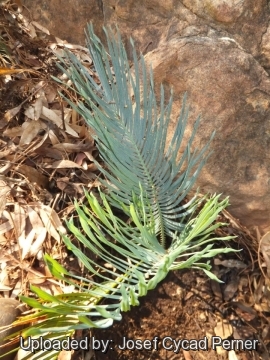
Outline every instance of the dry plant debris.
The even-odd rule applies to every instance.
[[[46,252],[74,271],[83,271],[63,246],[59,232],[65,232],[64,220],[74,212],[73,202],[75,198],[83,200],[83,187],[89,189],[99,186],[97,169],[93,161],[98,155],[93,138],[83,119],[59,96],[60,87],[50,76],[63,77],[56,65],[58,56],[64,56],[64,49],[72,51],[89,70],[92,76],[97,76],[91,67],[92,61],[86,48],[70,44],[52,35],[38,23],[29,20],[22,15],[20,1],[0,3],[0,177],[0,292],[3,297],[16,297],[21,294],[28,296],[30,292],[29,285],[36,285],[53,294],[65,293],[73,290],[54,280],[43,262],[43,254]],[[213,263],[215,274],[225,282],[221,285],[211,280],[209,290],[217,303],[208,311],[216,316],[216,320],[213,324],[213,333],[222,337],[232,336],[240,338],[256,333],[262,345],[260,349],[260,357],[254,355],[254,359],[269,359],[270,335],[270,233],[254,236],[225,210],[222,221],[229,223],[227,227],[219,231],[221,236],[228,235],[236,235],[235,246],[244,249],[242,254],[216,258]],[[229,321],[241,320],[241,326],[233,327],[218,315],[223,308],[230,313]],[[200,283],[196,287],[186,288],[185,301],[202,291]],[[68,95],[75,103],[78,99],[75,92],[70,91]],[[233,352],[229,352],[228,359],[241,359]],[[184,352],[184,359],[191,359],[189,352]],[[72,356],[63,352],[62,357],[66,359]],[[202,311],[198,316],[205,317]]]
[[[16,297],[21,294],[29,294],[29,284],[37,285],[55,294],[66,291],[63,284],[59,284],[52,279],[43,261],[43,255],[46,251],[55,258],[63,261],[67,255],[61,241],[60,232],[66,232],[62,222],[73,210],[73,200],[83,197],[83,187],[89,188],[98,186],[96,170],[93,160],[97,155],[94,141],[85,123],[61,98],[58,93],[61,89],[50,76],[62,76],[56,67],[57,55],[63,55],[63,49],[67,48],[79,57],[80,61],[87,62],[91,67],[91,60],[86,49],[80,46],[74,46],[50,35],[48,31],[35,22],[29,22],[22,14],[19,6],[14,7],[9,1],[0,6],[1,39],[0,66],[1,97],[0,122],[0,203],[0,290],[4,296]],[[75,94],[70,94],[76,102]]]

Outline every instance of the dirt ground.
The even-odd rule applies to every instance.
[[[226,327],[230,324],[232,328],[229,339],[257,340],[261,339],[262,324],[260,320],[248,306],[243,313],[243,308],[234,306],[237,302],[237,297],[241,298],[240,292],[234,295],[233,301],[225,301],[214,293],[216,285],[200,272],[187,270],[172,273],[154,290],[149,293],[147,297],[143,298],[139,306],[124,314],[121,323],[115,323],[110,329],[94,331],[93,336],[99,340],[111,340],[111,349],[105,355],[100,351],[95,352],[95,360],[136,359],[144,360],[157,359],[168,359],[172,360],[181,359],[190,360],[209,359],[237,359],[242,360],[259,359],[261,355],[267,356],[270,349],[269,345],[260,344],[255,351],[235,351],[228,352],[219,348],[218,351],[212,349],[214,336],[218,337],[217,324]],[[179,340],[200,340],[206,337],[207,341],[202,342],[202,347],[208,350],[192,351],[180,349],[179,353],[173,339],[179,344]],[[243,285],[249,275],[247,271],[240,275],[236,269],[230,269],[226,274],[227,282],[232,284],[235,279],[241,277]],[[151,341],[150,350],[137,349],[133,342],[139,339]],[[243,288],[242,296],[248,292],[248,282]],[[158,346],[154,347],[153,338],[159,337]],[[226,289],[226,285],[221,285],[221,291]],[[191,345],[184,342],[183,347]],[[267,341],[269,342],[269,333]]]

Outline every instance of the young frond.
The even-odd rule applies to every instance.
[[[163,88],[161,86],[160,104],[158,109],[154,89],[154,81],[152,71],[148,71],[142,55],[138,58],[132,40],[133,52],[133,67],[130,67],[126,52],[118,31],[117,36],[113,36],[112,31],[106,32],[108,52],[95,35],[91,24],[88,28],[88,47],[101,84],[97,84],[75,56],[68,53],[69,64],[67,68],[62,68],[74,84],[79,95],[84,101],[72,105],[83,117],[94,131],[99,151],[106,164],[106,169],[99,166],[100,171],[104,173],[108,181],[104,182],[109,191],[116,207],[121,201],[127,205],[132,201],[132,192],[137,196],[141,195],[139,183],[143,189],[143,196],[147,197],[149,204],[146,210],[147,214],[151,213],[155,220],[155,230],[163,246],[165,246],[165,236],[172,236],[175,231],[179,231],[187,216],[192,210],[183,208],[182,202],[194,184],[207,157],[205,154],[211,140],[201,150],[190,153],[191,146],[199,123],[199,118],[195,123],[194,128],[179,162],[177,158],[183,137],[188,118],[188,109],[186,105],[186,96],[184,96],[183,105],[170,145],[166,148],[167,134],[173,100],[171,95],[169,103],[165,104]]]

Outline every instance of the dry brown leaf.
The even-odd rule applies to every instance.
[[[2,159],[9,155],[12,150],[10,146],[8,149],[4,150],[3,149],[0,153],[0,159]]]
[[[63,156],[61,152],[55,149],[50,148],[46,143],[39,148],[34,151],[37,153],[37,154],[52,158],[53,159],[55,159],[59,160],[63,158]]]
[[[267,326],[264,326],[262,333],[262,339],[267,339],[267,337],[270,338],[270,325],[265,325]]]
[[[91,153],[88,151],[84,151],[84,153],[90,161],[94,162],[95,159],[94,158],[92,154],[93,153]],[[96,150],[94,147],[93,150]]]
[[[71,197],[76,197],[77,194],[83,194],[83,187],[81,184],[71,183],[68,177],[62,177],[64,178],[59,178],[56,180],[56,184],[59,189],[67,194]]]
[[[7,218],[9,223],[15,231],[15,235],[17,239],[24,234],[26,221],[26,215],[24,209],[18,203],[14,203],[14,212],[9,212],[5,210],[3,212],[4,217]],[[7,226],[9,225],[5,223]]]
[[[60,236],[58,232],[58,231],[63,233],[67,232],[66,231],[61,222],[58,215],[57,214],[54,209],[53,209],[48,206],[42,204],[36,203],[34,203],[35,209],[39,214],[43,223],[47,230],[49,234],[59,242],[60,242]]]
[[[51,86],[49,85],[44,88],[45,96],[47,100],[48,104],[51,104],[55,99],[57,95],[58,94],[55,86]]]
[[[40,96],[33,104],[28,107],[27,108],[24,113],[30,119],[34,120],[38,120],[40,117],[42,109],[42,107],[44,104],[44,100],[42,96]]]
[[[20,105],[16,107],[7,111],[4,116],[4,119],[8,122],[15,116],[18,114],[21,109],[21,106],[23,105]]]
[[[225,260],[221,260],[217,258],[215,259],[214,260],[214,264],[217,265],[221,265],[228,268],[235,268],[240,269],[248,267],[242,261],[231,259]]]
[[[11,75],[16,73],[29,72],[29,71],[32,72],[32,70],[28,69],[16,69],[6,68],[0,67],[0,76],[3,75],[1,76]]]
[[[53,110],[46,108],[48,107],[43,106],[42,109],[41,118],[52,121],[55,124],[61,129],[63,129],[63,121],[61,117],[60,118],[61,112],[62,111]],[[77,132],[73,130],[67,122],[66,119],[66,115],[68,114],[64,114],[64,118],[66,130],[67,133],[75,137],[79,137],[78,136]],[[71,111],[70,109],[68,109],[71,117]]]
[[[44,206],[43,204],[42,208],[48,213],[51,218],[56,229],[62,232],[66,231],[65,230],[59,217],[55,210],[49,207],[50,206]]]
[[[5,181],[1,180],[0,181],[0,217],[1,217],[6,205],[7,199],[7,197],[10,191],[10,188]]]
[[[55,133],[51,130],[49,130],[49,137],[52,144],[52,145],[59,144],[60,142],[57,137]]]
[[[86,157],[87,156],[83,153],[78,153],[76,156],[75,160],[74,160],[78,165],[83,166],[83,161]]]
[[[37,285],[42,284],[47,281],[47,277],[42,273],[32,268],[29,268],[28,271],[28,278],[29,282],[33,285]]]
[[[221,289],[220,283],[214,280],[210,280],[210,283],[211,289],[213,293],[217,298],[222,300],[223,298],[222,294]],[[214,265],[213,268],[213,272],[218,278],[219,276],[219,270],[218,266]]]
[[[91,163],[91,164],[87,166],[88,172],[91,171],[89,172],[94,172],[98,170],[98,168],[96,164],[95,163]],[[83,167],[84,169],[84,166]]]
[[[239,281],[238,278],[233,278],[228,284],[227,283],[223,292],[224,296],[224,299],[226,302],[231,300],[234,296],[236,292],[238,289],[238,285]]]
[[[56,181],[57,187],[62,191],[64,191],[69,184],[69,178],[67,177],[61,177],[63,178],[58,178]]]
[[[48,35],[50,35],[50,34],[49,30],[37,22],[36,21],[32,21],[32,23],[36,28],[40,30],[44,33]]]
[[[46,108],[48,107],[43,106],[42,108],[41,117],[45,119],[45,120],[49,120],[51,121],[59,127],[61,128],[63,125],[61,117],[58,116],[54,110],[50,109]]]
[[[52,146],[53,149],[57,149],[60,151],[67,153],[78,152],[82,152],[87,151],[94,150],[94,146],[88,144],[78,143],[80,144],[64,143],[58,143]]]
[[[261,299],[263,295],[263,290],[265,286],[265,278],[262,276],[259,277],[259,281],[257,283],[257,280],[255,276],[253,278],[253,285],[255,290],[254,293],[254,300],[257,304],[261,302]]]
[[[41,187],[46,188],[48,184],[49,180],[48,178],[39,171],[33,167],[23,164],[21,164],[18,169],[18,173],[19,172],[25,176],[29,182],[38,184]]]
[[[226,339],[233,334],[233,329],[232,327],[227,320],[222,320],[224,321],[219,321],[214,329],[215,335],[220,337],[222,339]]]
[[[58,169],[67,168],[77,168],[82,169],[82,167],[78,165],[74,162],[69,160],[61,160],[45,166],[43,167],[50,168]]]
[[[37,254],[42,250],[42,246],[46,238],[47,233],[47,229],[46,228],[42,228],[37,235],[37,237],[33,243],[31,247],[29,255],[32,256],[37,256],[37,258],[41,258],[39,257],[43,254],[40,254],[38,257]]]
[[[71,359],[74,352],[74,350],[72,351],[62,350],[58,356],[58,360],[69,360]]]
[[[229,324],[227,320],[223,320],[223,321],[218,322],[215,328],[214,329],[215,335],[220,337],[222,340],[226,339],[233,334],[233,329],[231,325]],[[221,346],[217,346],[216,349],[217,353],[220,355],[226,353],[226,350]]]
[[[53,224],[52,220],[48,214],[45,210],[41,208],[40,211],[40,216],[42,220],[45,227],[50,235],[59,243],[60,241],[60,237],[56,229]]]
[[[261,313],[264,312],[268,312],[266,313],[270,312],[270,308],[269,304],[266,303],[266,302],[262,302],[264,303],[256,304],[254,305],[254,309],[259,312]]]
[[[33,208],[29,206],[28,208],[28,212],[29,220],[33,228],[31,230],[27,236],[24,241],[25,245],[22,251],[22,259],[23,259],[30,256],[36,256],[41,249],[44,242],[46,238],[47,231],[42,221],[37,213]]]
[[[242,303],[243,302],[238,301],[236,302],[232,302],[233,307],[234,305],[235,311],[240,318],[243,319],[248,322],[252,321],[257,315],[256,311],[251,307]]]
[[[44,227],[43,223],[38,214],[30,205],[28,208],[28,214],[29,220],[32,225],[33,229],[35,229],[36,233],[38,233],[41,229],[45,228]]]
[[[0,285],[2,288],[9,287],[10,285],[9,277],[8,274],[8,270],[6,264],[7,263],[3,261],[1,264],[0,281]],[[7,289],[3,290],[1,291],[7,291],[5,290]]]
[[[21,259],[24,260],[30,252],[33,240],[34,240],[35,235],[35,231],[36,230],[32,229],[31,230],[26,237],[22,237],[22,235],[19,239],[19,243],[21,250]]]
[[[27,26],[28,32],[30,37],[34,39],[34,38],[38,37],[37,36],[34,26],[30,23],[28,21]]]
[[[19,144],[21,146],[25,145],[30,144],[37,135],[39,131],[43,128],[43,125],[39,120],[35,121],[33,120],[31,121],[23,123],[27,126],[23,126],[24,132],[23,130]]]
[[[23,289],[22,285],[21,280],[18,280],[16,283],[16,284],[13,288],[11,295],[11,297],[15,297],[13,298],[20,296],[18,295],[22,294],[22,289]]]
[[[187,360],[192,360],[192,358],[189,351],[183,350],[184,359]]]
[[[12,291],[12,287],[7,286],[1,283],[0,284],[0,291],[3,292],[1,291],[5,292],[8,291],[8,293],[11,289]]]
[[[238,356],[237,358],[236,354],[234,350],[230,350],[228,353],[228,359],[231,360],[238,360]]]
[[[0,225],[0,235],[2,235],[14,228],[14,226],[13,222],[10,221],[10,218],[9,220],[5,222]],[[3,213],[4,216],[6,217],[4,213],[5,213],[6,210],[4,210]]]
[[[17,126],[19,127],[15,127],[7,129],[3,132],[4,136],[6,136],[10,138],[19,136],[19,138],[22,134],[24,130],[21,126]]]
[[[7,239],[4,235],[0,235],[0,245],[5,245],[7,243]],[[0,260],[1,262],[1,258]]]

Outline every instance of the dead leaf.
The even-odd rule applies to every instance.
[[[32,21],[32,23],[33,25],[44,33],[48,35],[50,35],[50,34],[49,30],[37,22],[36,21]]]
[[[59,116],[61,113],[60,111],[48,109],[47,107],[43,106],[42,109],[41,118],[52,121],[55,124],[61,129],[63,129],[63,121],[61,117]],[[77,132],[74,131],[66,121],[66,113],[64,117],[64,118],[66,130],[67,133],[75,137],[79,137],[78,136]],[[69,110],[71,116],[71,109],[70,111]]]
[[[77,168],[82,169],[82,167],[74,162],[69,160],[59,160],[61,161],[57,161],[49,165],[43,166],[46,168],[62,169],[63,168]]]
[[[5,222],[0,225],[0,235],[2,235],[11,230],[11,228],[12,230],[14,226],[13,223],[9,220]],[[3,212],[3,216],[4,214],[6,210],[4,210]]]
[[[3,134],[8,137],[10,138],[15,137],[20,137],[24,130],[21,126],[16,127],[10,128],[9,128],[4,131]]]
[[[18,114],[21,109],[21,106],[23,105],[20,105],[16,107],[7,111],[4,116],[4,119],[8,122],[15,116]]]
[[[240,269],[248,267],[241,261],[232,259],[225,260],[221,260],[217,258],[215,259],[214,260],[214,264],[217,265],[221,265],[228,268],[235,268]]]
[[[33,285],[37,285],[42,284],[47,281],[47,277],[42,273],[32,268],[29,268],[28,271],[28,278],[29,282]]]
[[[33,205],[35,209],[35,211],[39,213],[41,219],[49,234],[59,242],[60,242],[60,237],[59,232],[64,233],[66,233],[66,229],[63,226],[57,214],[54,209],[53,209],[48,206],[41,204],[37,203],[33,203]]]
[[[22,132],[21,138],[19,144],[21,146],[25,145],[30,144],[37,135],[40,130],[42,129],[43,125],[39,120],[35,121],[34,122],[33,120],[26,123],[23,123],[27,125],[23,127],[24,129],[23,134]]]
[[[48,184],[49,180],[48,178],[39,171],[33,167],[23,164],[21,164],[18,169],[18,173],[19,172],[25,176],[29,182],[38,184],[41,187],[46,188]]]
[[[32,72],[32,70],[28,69],[16,69],[6,68],[0,67],[0,76],[3,75],[1,76],[11,75],[17,73],[21,73],[26,71],[29,72],[29,71]]]
[[[67,194],[72,197],[75,197],[77,193],[82,194],[83,194],[83,188],[81,184],[71,183],[69,178],[67,177],[62,177],[64,178],[59,178],[56,180],[56,184],[59,189]]]
[[[236,292],[238,289],[238,282],[239,284],[238,278],[234,278],[226,285],[224,291],[223,290],[224,298],[224,299],[226,302],[231,300],[234,296]]]
[[[44,98],[45,96],[43,92],[43,96],[39,96],[35,102],[25,110],[25,115],[29,118],[36,121],[37,120],[39,119],[41,114],[42,108],[42,107],[44,104]]]
[[[236,312],[240,319],[242,319],[248,322],[252,321],[257,315],[256,311],[251,307],[242,303],[243,302],[236,301],[238,302],[231,302],[231,305],[234,306]]]
[[[189,351],[183,350],[184,359],[187,360],[192,360],[192,358]]]
[[[220,337],[223,341],[223,339],[227,339],[229,337],[233,334],[233,329],[232,327],[227,320],[222,320],[224,321],[219,321],[214,329],[215,335]]]
[[[10,188],[5,181],[1,180],[0,181],[0,217],[2,216],[2,212],[4,211],[6,205],[7,199],[7,197],[10,191]]]
[[[32,228],[28,235],[23,237],[19,237],[19,244],[21,248],[21,256],[22,260],[24,260],[30,252],[31,247],[35,236],[35,230],[33,229]]]
[[[37,154],[52,158],[52,159],[56,159],[59,160],[63,158],[63,156],[61,152],[55,149],[48,147],[48,144],[45,144],[39,148],[38,147],[35,151]]]
[[[222,340],[226,339],[233,334],[233,329],[231,325],[229,324],[227,320],[223,320],[223,321],[218,322],[215,328],[214,329],[215,335],[220,337]],[[217,346],[216,349],[217,353],[220,355],[226,353],[226,350],[221,346]]]
[[[230,350],[228,353],[228,359],[231,360],[238,360],[238,356],[237,358],[236,354],[234,350]]]
[[[76,153],[92,150],[95,148],[90,144],[85,144],[81,143],[77,144],[67,143],[60,143],[58,142],[57,144],[53,145],[53,148],[63,152],[66,153],[67,153],[78,152]]]
[[[22,206],[19,205],[19,203],[15,203],[14,206],[14,212],[5,212],[5,216],[7,215],[14,227],[16,237],[18,238],[24,234],[26,222],[26,215],[25,211]]]
[[[44,228],[40,230],[36,239],[33,243],[30,250],[29,256],[36,256],[42,248],[42,246],[45,240],[46,240],[47,230],[48,229]]]

